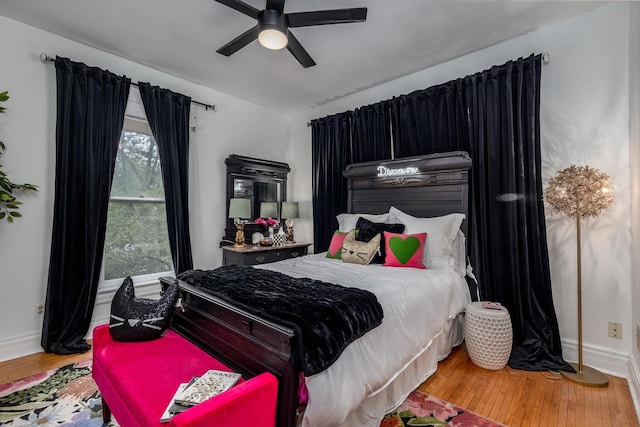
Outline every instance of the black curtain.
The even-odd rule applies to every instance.
[[[393,138],[395,158],[408,157],[425,154],[461,150],[467,145],[468,137],[468,131],[463,94],[463,81],[459,79],[441,85],[397,97],[392,100],[393,116]]]
[[[346,181],[343,176],[343,172],[347,165],[352,163],[350,142],[351,128],[351,111],[311,121],[312,134],[313,196],[312,200],[314,216],[314,249],[316,253],[327,250],[333,233],[337,227],[335,216],[346,211],[347,205],[347,190]]]
[[[387,159],[391,158],[391,102],[383,102],[354,109],[352,124],[353,129],[352,148],[352,162],[366,162]]]
[[[470,139],[468,151],[473,161],[472,178],[472,262],[480,281],[483,299],[500,301],[509,309],[513,326],[514,342],[509,364],[513,369],[574,371],[563,359],[559,332],[552,296],[542,189],[540,143],[540,101],[541,55],[525,58],[464,78],[465,103],[467,107]]]
[[[115,163],[130,86],[130,80],[96,68],[64,58],[56,57],[57,111],[56,138],[56,168],[54,214],[49,272],[41,344],[45,351],[60,354],[84,353],[91,348],[84,339],[89,327],[97,291],[102,263],[109,198]]]
[[[158,146],[164,187],[170,248],[175,272],[177,274],[193,268],[189,221],[188,184],[189,160],[189,117],[191,101],[189,97],[145,83],[140,82],[138,85],[148,121]]]
[[[514,343],[509,365],[515,368],[531,370],[573,370],[562,358],[560,338],[552,296],[541,180],[539,107],[540,102],[541,57],[532,55],[528,58],[509,62],[480,73],[394,99],[394,152],[409,156],[452,150],[468,151],[472,159],[468,242],[471,262],[480,284],[481,299],[501,302],[510,311],[514,334]]]

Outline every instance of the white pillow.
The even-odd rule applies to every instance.
[[[453,242],[453,252],[454,264],[456,271],[461,277],[465,277],[467,265],[466,264],[466,237],[462,230],[458,230],[457,234]]]
[[[377,215],[373,214],[353,214],[343,213],[336,216],[338,223],[339,227],[339,231],[344,232],[348,232],[355,228],[358,218],[362,217],[369,220],[373,222],[384,223],[389,223],[389,219],[391,218],[391,214],[387,213]]]
[[[425,232],[427,233],[424,255],[424,263],[428,268],[451,267],[455,267],[454,255],[454,247],[453,243],[465,215],[460,213],[456,213],[443,216],[427,218],[417,218],[405,213],[394,207],[391,207],[389,212],[392,217],[392,222],[396,220],[405,225],[404,234],[415,234]]]

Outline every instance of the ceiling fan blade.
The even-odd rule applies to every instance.
[[[257,39],[259,32],[258,25],[248,30],[225,45],[216,51],[221,54],[227,56],[231,55],[251,42]]]
[[[315,61],[312,59],[308,53],[302,46],[295,36],[289,31],[288,37],[288,41],[287,48],[292,55],[297,59],[304,68],[307,68],[316,65]]]
[[[267,0],[266,5],[266,9],[271,9],[276,10],[280,13],[283,13],[284,6],[285,0]]]
[[[285,14],[289,22],[289,27],[300,27],[320,25],[347,23],[363,22],[366,20],[367,8],[352,8],[350,9],[342,9],[318,11],[291,13]]]
[[[257,19],[258,15],[260,11],[252,6],[245,3],[239,0],[214,0],[255,19]]]

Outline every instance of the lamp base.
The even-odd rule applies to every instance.
[[[596,369],[583,365],[583,369],[581,373],[579,370],[579,364],[571,362],[569,364],[577,371],[573,373],[561,371],[562,376],[570,381],[583,385],[591,387],[607,387],[609,382],[607,376]]]
[[[237,229],[236,232],[235,238],[234,247],[242,247],[246,246],[245,240],[244,227],[244,223],[238,222],[235,223]]]

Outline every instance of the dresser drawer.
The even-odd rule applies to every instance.
[[[254,247],[244,248],[223,248],[224,253],[223,260],[223,265],[229,265],[233,264],[242,265],[256,265],[270,263],[297,257],[307,255],[308,248],[309,244],[291,244],[279,247],[258,248]]]
[[[246,265],[254,265],[274,262],[296,257],[301,256],[303,251],[302,248],[290,248],[286,249],[275,249],[258,253],[250,254],[246,254]]]

